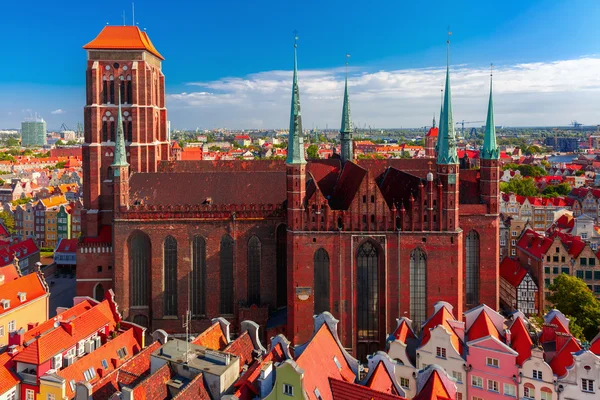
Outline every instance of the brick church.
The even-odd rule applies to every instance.
[[[382,348],[387,334],[396,326],[396,317],[409,316],[418,330],[438,300],[447,301],[459,316],[466,308],[482,303],[498,307],[499,169],[491,91],[480,170],[459,170],[452,112],[449,67],[446,74],[445,92],[438,128],[433,127],[426,139],[427,157],[415,159],[359,160],[353,158],[353,135],[347,79],[343,99],[340,156],[334,159],[306,161],[295,47],[288,153],[287,160],[225,161],[174,161],[168,130],[162,57],[145,32],[133,26],[107,26],[87,46],[84,164],[84,233],[78,249],[77,294],[102,298],[106,289],[114,289],[123,316],[153,330],[161,327],[169,332],[183,332],[184,315],[190,310],[193,331],[203,331],[214,317],[226,317],[235,329],[243,319],[254,319],[268,329],[281,329],[295,345],[310,339],[314,314],[328,310],[339,320],[340,339],[359,358]]]

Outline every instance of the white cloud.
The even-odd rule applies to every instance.
[[[597,99],[600,91],[600,58],[584,57],[578,59],[496,66],[494,70],[494,99],[497,125],[567,125],[573,118],[587,124],[595,124]],[[178,93],[168,95],[169,117],[177,127],[280,128],[286,127],[289,122],[292,71],[267,71],[242,77],[228,77],[213,81],[188,83],[190,87],[203,90]],[[355,124],[377,127],[417,127],[429,124],[433,115],[439,115],[440,91],[444,83],[445,68],[432,68],[372,71],[354,67],[349,78],[352,117]],[[299,81],[303,120],[305,129],[313,126],[336,128],[340,124],[344,77],[343,68],[326,70],[299,70]],[[451,67],[451,83],[454,120],[480,121],[485,119],[489,89],[489,68],[460,65]]]
[[[51,114],[56,115],[64,114],[67,112],[61,109],[57,109],[53,111],[52,110]]]

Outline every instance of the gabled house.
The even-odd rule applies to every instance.
[[[527,315],[537,314],[540,307],[538,295],[538,286],[532,277],[527,268],[521,265],[520,260],[515,257],[505,257],[500,264],[500,301],[503,307],[510,311],[518,310]]]

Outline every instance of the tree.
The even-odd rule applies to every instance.
[[[590,341],[597,333],[600,320],[600,302],[595,297],[583,280],[566,274],[560,274],[549,287],[551,293],[546,299],[565,315],[575,318],[576,325],[581,327],[583,336]]]
[[[55,144],[57,146],[63,146],[65,145],[65,141],[64,143],[63,141],[59,139]]]
[[[405,159],[410,159],[411,157],[409,152],[407,151],[403,151],[400,158]]]
[[[66,145],[71,146],[77,145],[79,143],[75,140],[69,140],[66,144]]]
[[[20,143],[18,139],[14,138],[11,137],[6,140],[6,146],[9,147],[16,147],[20,146]]]
[[[15,223],[13,215],[6,211],[2,211],[1,213],[0,211],[0,220],[4,225],[7,229],[8,231],[11,235],[15,233],[16,232],[15,227]]]
[[[306,150],[307,157],[310,159],[318,159],[318,146],[313,144],[314,145],[310,145]]]
[[[581,176],[585,174],[585,171],[581,170],[577,170],[576,172],[575,170],[575,176]]]
[[[18,205],[23,205],[29,203],[32,199],[28,197],[24,197],[24,198],[17,199],[12,201],[11,204],[15,206]]]
[[[501,182],[500,187],[501,191],[507,193],[514,193],[523,196],[535,196],[539,194],[538,189],[534,182],[532,178],[526,178],[516,177],[507,182]]]
[[[571,191],[572,190],[569,184],[565,182],[564,182],[557,185],[551,185],[546,187],[542,192],[544,196],[549,197],[553,197],[564,196],[568,195]]]

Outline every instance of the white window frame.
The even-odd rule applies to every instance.
[[[494,380],[488,379],[487,382],[487,390],[491,392],[498,393],[499,393],[499,382]]]
[[[16,331],[16,321],[14,320],[10,320],[8,324],[8,332],[11,333],[15,331]]]
[[[542,371],[533,369],[532,375],[533,379],[539,380],[543,380],[543,376]]]
[[[473,375],[472,374],[471,386],[477,388],[483,388],[483,379],[484,378]]]
[[[590,393],[595,393],[595,391],[594,387],[595,381],[594,380],[582,378],[581,383],[581,389],[583,392]]]
[[[436,347],[436,357],[439,358],[446,359],[446,349],[442,347]]]
[[[410,385],[410,379],[405,377],[400,377],[400,386],[403,388],[408,389]]]
[[[25,392],[25,400],[34,400],[35,396],[35,391],[31,389],[26,389]]]
[[[458,383],[462,383],[462,372],[456,371],[452,371],[452,376]]]
[[[505,383],[503,385],[503,394],[506,396],[516,397],[516,386],[511,384]]]
[[[283,383],[283,394],[289,396],[294,396],[294,388],[292,385],[285,383]]]
[[[488,367],[499,368],[499,359],[498,359],[491,357],[486,357],[486,364]]]

